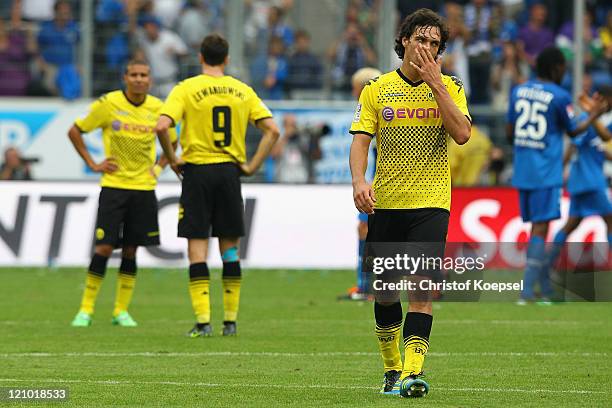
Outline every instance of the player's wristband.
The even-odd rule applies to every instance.
[[[153,167],[153,171],[156,177],[157,179],[163,170],[163,168],[158,164],[157,164]]]

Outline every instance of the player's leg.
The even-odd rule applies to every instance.
[[[136,256],[137,246],[133,245],[124,245],[122,252],[122,257],[118,273],[115,302],[114,306],[112,324],[124,327],[134,327],[138,325],[128,312],[128,310],[134,291],[137,271]]]
[[[547,266],[549,269],[553,267],[557,260],[566,242],[568,236],[579,226],[583,219],[581,216],[573,215],[572,214],[571,208],[573,204],[573,201],[571,201],[570,208],[570,215],[565,225],[555,234],[552,247],[547,257]]]
[[[375,333],[383,364],[384,375],[381,393],[388,394],[399,394],[399,378],[402,368],[400,346],[403,314],[399,291],[374,290],[374,303]],[[383,211],[378,211],[368,219],[368,230],[366,238],[366,247],[363,255],[367,257],[374,256],[378,249],[377,244],[402,240],[394,226],[393,214]],[[386,273],[377,277],[387,283],[397,278]]]
[[[240,297],[241,283],[241,268],[239,254],[239,238],[219,238],[219,248],[223,263],[222,280],[223,286],[224,326],[222,334],[226,336],[236,335],[236,323],[238,314]]]
[[[196,324],[187,334],[191,337],[200,337],[212,335],[212,329],[210,325],[210,276],[207,263],[208,243],[212,210],[212,196],[207,164],[199,166],[188,164],[183,167],[182,191],[180,201],[178,231],[178,236],[188,238],[189,278],[189,291],[193,309],[196,317]]]
[[[241,283],[241,267],[239,253],[239,237],[245,236],[244,207],[241,191],[240,174],[238,167],[230,163],[215,165],[215,188],[212,221],[212,235],[219,238],[219,247],[223,263],[223,285],[224,321],[223,336],[236,335],[236,322],[239,306]]]
[[[531,234],[527,250],[526,264],[523,283],[523,288],[518,304],[523,305],[535,298],[534,285],[539,281],[543,297],[549,298],[553,293],[548,272],[548,264],[546,254],[545,241],[547,236],[550,221],[560,218],[560,200],[561,188],[548,188],[539,190],[519,190],[521,213],[523,220],[532,222]]]
[[[159,245],[158,202],[154,190],[131,190],[126,193],[130,197],[127,207],[127,211],[123,220],[122,257],[119,269],[112,323],[125,327],[134,327],[138,325],[127,311],[130,304],[134,290],[137,270],[136,255],[138,246],[154,246]]]
[[[206,261],[208,252],[208,239],[188,239],[189,275],[189,291],[193,309],[196,317],[196,324],[188,334],[191,337],[204,337],[212,335],[212,329],[210,325],[210,276],[208,266]]]
[[[367,299],[367,295],[369,291],[368,283],[369,284],[367,275],[363,269],[362,264],[364,250],[365,246],[365,242],[367,235],[368,231],[367,216],[366,214],[359,214],[359,221],[357,230],[358,234],[358,253],[357,276],[357,293],[361,295],[362,298]],[[365,219],[362,218],[362,215],[366,215]]]
[[[426,382],[419,378],[422,374],[425,358],[429,348],[429,342],[433,321],[432,290],[422,290],[418,283],[422,280],[431,281],[437,271],[423,270],[415,272],[414,279],[417,283],[415,290],[409,292],[409,308],[404,320],[403,334],[404,342],[404,363],[401,378],[400,393],[406,397],[421,397],[427,394],[429,387]],[[409,219],[405,242],[416,242],[422,248],[414,256],[424,253],[429,257],[443,259],[450,215],[448,211],[440,209],[424,209],[414,213],[408,213],[404,216]]]
[[[102,188],[99,197],[99,204],[96,222],[94,255],[92,257],[87,273],[86,281],[79,311],[77,315],[72,322],[73,326],[78,327],[89,326],[91,323],[91,317],[94,312],[95,304],[99,290],[106,272],[108,260],[111,255],[113,250],[119,239],[119,229],[125,213],[128,197],[122,190],[109,188]]]

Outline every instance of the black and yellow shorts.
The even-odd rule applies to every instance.
[[[95,233],[96,245],[107,244],[117,247],[126,246],[144,246],[159,245],[158,204],[154,189],[145,191],[102,187],[100,194]]]
[[[224,163],[197,165],[187,163],[183,169],[182,191],[180,201],[178,231],[178,236],[190,239],[203,239],[211,237],[234,238],[241,237],[245,235],[244,218],[244,206],[241,192],[240,175],[240,168],[234,163]]]

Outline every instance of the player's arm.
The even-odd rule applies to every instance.
[[[420,73],[423,80],[432,90],[434,96],[439,108],[444,127],[448,133],[457,144],[461,145],[466,143],[469,139],[471,132],[471,123],[465,115],[454,102],[442,80],[441,72],[442,58],[434,59],[430,52],[425,50],[420,43],[416,49],[418,58],[421,65],[420,67],[411,61],[410,64]]]
[[[249,162],[240,164],[240,168],[243,174],[249,176],[255,173],[259,168],[265,159],[270,153],[274,145],[280,136],[280,132],[274,120],[270,117],[261,119],[256,122],[256,127],[262,131],[262,137],[255,153]]]
[[[157,179],[161,173],[166,166],[167,166],[169,162],[165,154],[162,154],[157,162],[153,167],[153,174]],[[176,152],[178,144],[178,143],[179,142],[175,141],[171,143],[174,151]]]
[[[581,94],[579,98],[579,102],[580,106],[584,111],[588,112],[592,112],[596,110],[599,105],[600,110],[607,110],[607,105],[603,99],[599,98],[592,98],[585,94]],[[608,141],[612,139],[612,134],[609,129],[600,122],[596,120],[593,125],[599,137],[604,141]]]
[[[161,146],[164,152],[164,156],[167,162],[180,179],[182,179],[182,175],[181,166],[185,163],[176,156],[175,147],[177,146],[171,142],[169,132],[170,128],[173,127],[174,123],[173,119],[163,113],[159,118],[155,130]]]
[[[88,151],[82,136],[83,130],[87,132],[103,126],[107,117],[107,113],[104,102],[105,98],[104,96],[91,105],[90,111],[86,117],[82,119],[78,119],[68,131],[68,136],[72,144],[77,152],[91,170],[95,172],[112,173],[118,169],[117,163],[113,157],[108,157],[100,163],[95,162]]]
[[[589,114],[588,118],[583,121],[579,123],[574,127],[567,130],[567,132],[570,137],[574,137],[586,131],[589,126],[593,125],[596,121],[607,109],[607,105],[605,99],[599,95],[595,95],[590,101],[587,111]],[[584,95],[581,95],[579,101],[581,105],[585,106],[583,102]]]
[[[350,150],[349,163],[352,177],[353,193],[354,202],[357,209],[361,212],[371,214],[374,212],[374,205],[376,200],[371,185],[366,181],[365,174],[367,169],[369,148],[372,138],[370,135],[363,133],[355,133],[352,141]]]
[[[564,167],[568,165],[573,155],[576,151],[576,148],[574,144],[570,144],[566,150],[565,149],[563,160],[563,165]]]

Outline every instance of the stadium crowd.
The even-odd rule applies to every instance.
[[[325,44],[313,43],[313,25],[299,16],[302,0],[245,0],[244,50],[246,66],[242,76],[264,100],[327,100],[331,99],[350,100],[350,77],[360,68],[379,65],[386,59],[398,67],[401,61],[390,50],[389,55],[377,55],[376,40],[380,19],[382,0],[348,0],[341,12],[344,20],[337,27],[335,40]],[[447,19],[450,35],[443,61],[443,72],[462,78],[470,106],[487,106],[499,113],[506,111],[511,88],[534,76],[534,57],[546,47],[555,44],[561,48],[568,60],[572,60],[573,22],[573,0],[532,0],[396,0],[397,23],[414,10],[424,7],[437,11]],[[151,93],[163,99],[177,82],[199,72],[198,51],[202,37],[211,32],[226,32],[227,2],[220,0],[95,0],[94,5],[93,92],[94,97],[122,86],[119,80],[126,63],[132,56],[150,61],[154,86]],[[80,58],[81,27],[78,20],[82,3],[69,0],[7,0],[0,5],[0,96],[60,96],[68,100],[81,96]],[[587,93],[612,82],[612,6],[605,0],[588,0],[582,37],[585,45],[585,69],[584,88]],[[282,181],[277,175],[281,166],[297,167],[296,174],[287,177],[300,182],[313,181],[313,162],[320,158],[317,137],[288,118],[286,122],[292,136],[274,150],[275,165],[268,166],[266,181]],[[510,146],[495,146],[488,141],[489,123],[473,131],[481,133],[483,143],[465,149],[477,150],[485,172],[477,176],[467,176],[467,186],[476,183],[497,184],[506,182],[510,173],[504,157]],[[568,72],[563,83],[564,88],[571,89],[571,76]],[[464,184],[460,175],[457,184]],[[497,144],[499,138],[490,137]]]
[[[510,88],[531,76],[535,56],[547,46],[555,44],[562,48],[567,58],[571,60],[574,33],[572,1],[530,0],[459,0],[453,1],[423,0],[417,1],[397,0],[397,20],[421,7],[432,8],[446,17],[451,31],[444,61],[444,72],[463,78],[470,104],[490,104],[499,109],[505,109]],[[265,99],[320,99],[324,91],[331,91],[335,98],[350,99],[350,76],[360,68],[377,65],[384,58],[391,58],[398,65],[397,57],[376,55],[375,43],[381,0],[351,0],[347,2],[341,32],[322,54],[312,50],[310,31],[292,22],[297,0],[250,0],[246,2],[245,30],[245,55],[248,62],[248,80]],[[145,56],[152,64],[157,96],[164,97],[175,82],[198,71],[197,50],[202,37],[208,33],[225,31],[225,2],[218,0],[96,0],[95,5],[95,42],[93,60],[95,68],[94,95],[117,88],[117,75],[131,56]],[[0,7],[0,95],[60,95],[69,99],[80,96],[78,47],[80,39],[79,2],[67,0],[12,0]],[[587,2],[584,37],[589,87],[596,87],[611,80],[612,64],[612,8],[607,1],[593,0]],[[571,78],[568,74],[563,85],[571,88]]]

